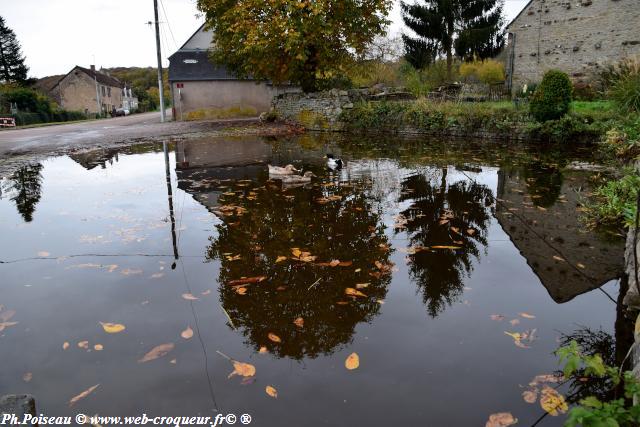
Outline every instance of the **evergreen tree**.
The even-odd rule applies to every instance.
[[[401,3],[403,21],[418,37],[403,36],[407,53],[406,58],[415,68],[422,68],[441,54],[446,56],[448,76],[450,80],[454,55],[464,60],[485,59],[496,55],[504,45],[503,20],[502,14],[504,4],[504,0],[422,0],[413,4]]]
[[[13,83],[24,84],[27,80],[28,68],[25,63],[25,59],[22,55],[20,46],[13,31],[6,24],[4,18],[0,16],[0,82],[5,83]]]

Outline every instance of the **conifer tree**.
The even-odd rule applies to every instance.
[[[504,0],[416,0],[414,4],[401,3],[403,21],[418,37],[403,35],[406,52],[406,58],[415,68],[423,68],[440,55],[446,56],[448,76],[451,80],[453,59],[456,56],[466,61],[489,58],[496,55],[504,45],[503,18]]]
[[[21,52],[21,49],[13,30],[6,25],[4,18],[0,16],[0,82],[5,83],[11,83],[24,84],[27,80],[28,68],[25,63],[25,59]]]

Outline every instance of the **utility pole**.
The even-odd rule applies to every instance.
[[[158,13],[158,0],[154,0],[155,31],[156,38],[157,58],[158,76],[159,94],[160,102],[161,118],[161,122],[165,122],[166,118],[165,116],[164,97],[162,66],[161,50],[160,37],[159,20]]]

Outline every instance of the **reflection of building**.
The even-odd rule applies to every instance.
[[[579,218],[580,191],[585,192],[589,185],[586,174],[577,172],[565,172],[557,200],[544,207],[534,204],[537,193],[544,192],[553,193],[554,188],[532,188],[532,179],[526,180],[520,172],[501,170],[499,174],[497,211],[496,216],[503,229],[510,237],[513,243],[519,250],[554,300],[559,303],[568,302],[577,296],[599,287],[608,281],[620,277],[622,272],[623,246],[620,242],[609,242],[586,230]]]
[[[123,93],[122,108],[131,112],[132,112],[138,109],[138,98],[133,95],[132,88],[125,85],[123,89]]]

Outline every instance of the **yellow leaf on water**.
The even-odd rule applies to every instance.
[[[518,420],[514,418],[512,414],[504,412],[502,413],[498,413],[490,415],[489,420],[486,422],[485,427],[507,427],[516,424]]]
[[[255,376],[256,372],[255,366],[250,364],[244,363],[238,361],[232,360],[232,363],[234,367],[234,371],[229,374],[228,378],[238,375],[244,377],[251,377]]]
[[[281,343],[281,338],[278,336],[272,333],[269,333],[268,336],[269,340],[270,340],[276,343]]]
[[[88,349],[89,343],[88,341],[82,341],[77,343],[78,347],[84,349]]]
[[[283,262],[287,260],[287,257],[285,256],[278,256],[275,262],[278,263]]]
[[[522,312],[518,314],[520,315],[520,316],[527,319],[535,319],[536,317],[536,316],[529,314],[525,312]]]
[[[70,345],[69,342],[64,342],[62,348],[64,349],[62,350],[66,350],[68,349]]]
[[[568,406],[563,396],[559,394],[556,390],[548,386],[544,386],[541,392],[540,404],[543,409],[552,416],[557,416],[560,414],[565,414],[568,410]]]
[[[267,347],[263,346],[261,348],[260,346],[259,352],[260,354],[264,354],[268,353],[268,351]]]
[[[296,326],[301,328],[304,327],[304,319],[301,317],[298,318],[293,321]]]
[[[96,389],[98,388],[100,384],[96,384],[71,399],[70,400],[68,404],[70,408],[71,407],[77,403],[79,401],[85,398],[90,394]]]
[[[175,345],[172,343],[166,343],[168,344],[163,344],[155,347],[151,350],[142,358],[138,360],[138,363],[143,363],[151,361],[159,358],[164,356],[174,349]]]
[[[349,296],[358,297],[367,297],[365,294],[361,292],[356,289],[352,288],[346,288],[345,290],[345,294]]]
[[[578,268],[582,269],[586,269],[586,266],[585,265],[581,263],[578,263],[576,264]]]
[[[182,338],[186,339],[190,339],[193,337],[194,333],[194,332],[189,325],[186,330],[182,331],[181,336]]]
[[[268,395],[274,398],[276,398],[278,397],[278,393],[276,389],[274,387],[270,386],[266,386],[266,388],[265,390]]]
[[[99,344],[95,344],[94,346],[94,350],[97,351],[102,351],[104,349],[103,345]]]
[[[100,322],[101,325],[106,333],[113,334],[119,333],[125,330],[126,329],[125,325],[120,324],[110,323]]]
[[[239,287],[235,289],[236,293],[240,295],[246,295],[248,290],[246,287]]]
[[[362,289],[366,288],[371,284],[369,283],[358,283],[360,284],[356,284],[356,289]]]
[[[190,293],[184,293],[186,294],[182,294],[182,298],[189,301],[194,301],[199,299]]]
[[[565,262],[565,260],[561,257],[557,256],[553,256],[553,259],[560,262]]]
[[[299,248],[292,248],[292,253],[294,257],[299,258],[301,256],[302,252]]]
[[[358,368],[360,363],[358,354],[354,352],[354,353],[350,354],[345,361],[345,367],[349,370],[354,370]]]
[[[30,372],[28,372],[23,375],[23,381],[26,382],[30,382],[32,380],[33,376],[34,375]]]
[[[455,250],[462,249],[458,246],[445,246],[439,245],[441,246],[433,246],[430,248],[435,249],[446,249]]]

